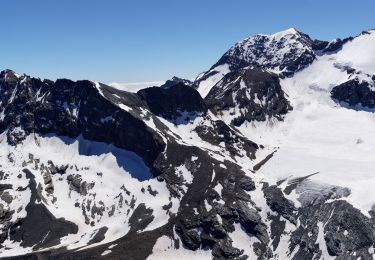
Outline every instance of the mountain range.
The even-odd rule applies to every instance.
[[[117,85],[110,86],[95,81],[43,80],[7,70],[0,72],[0,257],[4,259],[277,259],[374,259],[375,235],[375,177],[373,148],[375,143],[375,30],[367,30],[354,37],[324,41],[312,39],[309,35],[292,28],[272,35],[255,35],[236,43],[210,68],[191,81],[175,77],[158,86],[141,89],[135,93],[124,91]]]

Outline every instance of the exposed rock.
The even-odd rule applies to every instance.
[[[228,239],[224,239],[226,240],[221,240],[219,243],[215,244],[215,245],[212,252],[214,256],[220,259],[234,259],[243,254],[243,250],[239,250],[239,249],[233,247]]]
[[[161,116],[176,123],[176,124],[189,122],[199,115],[203,114],[208,110],[203,100],[200,95],[195,89],[185,85],[182,83],[178,83],[168,88],[153,87],[141,90],[137,93],[146,104],[150,111],[156,115]]]
[[[104,240],[105,239],[105,235],[108,230],[108,228],[106,227],[101,227],[95,234],[95,235],[88,243],[88,245],[95,244],[93,243],[98,243]]]
[[[45,188],[45,191],[50,194],[52,194],[54,191],[54,186],[52,182],[48,184],[47,184]]]
[[[336,256],[343,255],[363,249],[368,252],[368,248],[373,246],[375,242],[375,231],[371,221],[358,210],[348,203],[344,201],[336,201],[331,204],[332,215],[324,227],[324,238],[326,242],[328,251],[330,254]]]
[[[20,242],[22,246],[29,247],[36,249],[43,247],[52,246],[56,245],[60,242],[60,238],[69,234],[78,232],[78,227],[74,224],[62,218],[57,219],[42,203],[38,204],[36,203],[37,197],[37,192],[35,178],[33,174],[27,169],[23,170],[30,182],[29,187],[31,191],[31,196],[30,203],[26,205],[27,218],[19,219],[10,228],[10,237],[12,240]]]
[[[7,190],[6,192],[3,192],[0,197],[2,200],[8,204],[12,203],[13,199],[13,196],[11,195],[10,194]]]
[[[258,150],[259,146],[253,142],[244,137],[237,132],[232,129],[221,120],[217,120],[215,121],[211,121],[212,125],[200,125],[195,128],[195,130],[200,137],[204,140],[214,145],[219,145],[222,143],[224,143],[226,151],[227,151],[233,156],[238,156],[242,157],[241,151],[244,150],[249,158],[254,159],[255,157],[255,152]]]
[[[50,184],[52,181],[51,175],[47,173],[43,175],[44,184],[47,185],[45,184]]]
[[[198,231],[192,229],[192,230],[185,230],[180,227],[181,226],[176,226],[176,231],[180,236],[182,241],[186,247],[192,250],[197,250],[201,245],[201,239],[199,234]]]
[[[263,244],[268,244],[269,240],[269,238],[266,225],[263,223],[261,218],[259,214],[255,209],[249,208],[249,206],[244,202],[240,201],[233,205],[232,204],[232,209],[236,212],[238,213],[239,222],[240,222],[242,226],[246,231],[246,232],[250,234],[254,234]]]
[[[226,113],[230,115],[231,121],[235,126],[240,126],[245,122],[260,121],[264,121],[273,117],[279,120],[283,120],[283,116],[289,112],[292,108],[283,91],[280,85],[278,76],[255,67],[248,68],[225,75],[222,81],[215,85],[208,94],[205,99],[209,108],[217,114]]]
[[[366,107],[371,109],[375,108],[375,91],[372,89],[375,85],[374,81],[371,83],[364,81],[361,82],[359,79],[352,79],[333,88],[331,92],[331,97],[335,100],[345,103],[352,107],[359,106]]]
[[[292,28],[285,31],[272,35],[255,35],[237,43],[226,52],[219,60],[216,64],[212,66],[211,70],[194,83],[198,85],[198,84],[209,77],[209,72],[212,74],[217,66],[228,64],[230,70],[233,71],[239,70],[248,66],[257,66],[278,71],[284,76],[292,75],[293,73],[302,69],[314,61],[315,57],[315,53],[313,49],[314,42],[309,36]]]
[[[247,176],[243,176],[239,181],[239,187],[244,190],[247,191],[251,191],[255,190],[255,184],[253,180],[249,177]]]
[[[135,116],[120,108],[116,102],[131,102],[141,104],[140,100],[136,96],[119,91],[102,84],[97,85],[90,81],[72,81],[65,79],[60,79],[55,82],[24,76],[20,77],[12,76],[10,72],[4,71],[0,73],[0,111],[5,111],[4,119],[0,121],[0,133],[8,129],[7,138],[10,144],[15,145],[23,141],[26,135],[31,133],[52,134],[76,138],[80,135],[89,140],[110,143],[118,147],[135,152],[144,159],[147,164],[151,166],[157,155],[163,150],[165,145],[160,137],[142,121]],[[120,92],[118,101],[106,97],[113,92]],[[110,116],[117,119],[105,125],[101,120]],[[121,129],[127,129],[126,133]],[[134,143],[135,139],[140,141]]]
[[[5,208],[4,209],[4,205],[0,203],[0,223],[2,226],[2,228],[0,230],[0,249],[2,244],[8,237],[8,230],[11,225],[11,223],[10,221],[14,212],[15,211],[11,211]]]
[[[185,79],[174,76],[172,79],[168,80],[162,85],[161,84],[160,88],[164,88],[167,89],[174,86],[175,85],[179,83],[181,83],[187,86],[188,86],[192,87],[194,83],[192,81]]]
[[[341,39],[339,38],[335,39],[327,44],[327,45],[323,50],[323,52],[330,53],[335,52],[341,49],[344,44],[354,39],[352,38],[354,37],[349,37],[347,38]]]
[[[263,190],[266,201],[272,210],[276,212],[292,223],[297,225],[297,221],[295,216],[296,208],[293,202],[285,198],[281,190],[281,189],[276,186],[272,185],[273,186],[265,187]]]
[[[129,219],[130,232],[134,232],[143,230],[144,229],[153,221],[154,217],[152,213],[153,213],[153,209],[149,208],[146,208],[145,204],[141,203],[137,207]]]
[[[266,162],[272,158],[275,152],[273,152],[268,155],[261,161],[255,165],[254,165],[253,169],[254,171],[258,171]]]

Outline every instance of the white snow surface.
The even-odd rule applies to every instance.
[[[203,250],[199,249],[195,251],[188,250],[183,247],[181,247],[178,249],[175,248],[174,243],[172,239],[166,236],[161,236],[156,242],[153,248],[153,252],[146,260],[170,260],[174,259],[185,260],[195,259],[193,260],[208,259],[213,259],[212,254],[210,250]]]
[[[113,82],[108,84],[108,85],[118,89],[121,90],[131,92],[136,92],[142,89],[155,86],[160,86],[166,82],[164,81],[153,81],[149,82],[139,82],[125,83],[121,83]]]
[[[351,66],[364,70],[368,73],[375,72],[375,53],[370,45],[375,47],[375,34],[373,30],[370,34],[361,35],[345,45],[338,53],[321,56],[307,68],[297,73],[292,77],[281,80],[281,84],[294,110],[288,113],[283,122],[249,123],[243,125],[238,129],[251,140],[264,145],[270,149],[278,147],[277,151],[274,155],[259,171],[269,182],[274,183],[278,180],[287,178],[303,176],[317,172],[319,173],[309,178],[314,182],[347,187],[351,190],[351,195],[346,199],[366,215],[375,203],[375,197],[367,194],[372,194],[375,183],[375,171],[373,167],[375,160],[373,153],[375,145],[375,136],[373,132],[375,128],[375,113],[342,107],[330,98],[330,92],[333,87],[348,80],[350,76],[345,71],[341,71],[337,63],[347,63],[352,60]],[[364,48],[369,52],[365,57],[361,54]]]
[[[356,38],[352,41],[344,45],[342,50],[338,53],[337,58],[338,62],[342,63],[346,63],[359,70],[365,73],[368,73],[374,75],[375,73],[375,30],[369,30],[368,32]]]
[[[213,86],[221,80],[226,74],[230,72],[229,66],[228,64],[224,64],[216,67],[210,70],[208,73],[213,73],[215,74],[211,76],[204,80],[200,81],[199,85],[197,90],[201,95],[203,98],[206,97],[209,92]]]
[[[255,260],[259,258],[256,255],[253,250],[253,245],[255,242],[259,242],[259,240],[254,236],[250,234],[246,233],[246,231],[240,226],[242,225],[238,223],[234,223],[235,231],[230,234],[230,236],[233,241],[233,246],[241,250],[244,250],[244,255],[248,255],[248,260]]]
[[[129,231],[128,220],[134,210],[140,203],[144,203],[146,207],[153,209],[154,220],[144,230],[152,230],[167,223],[169,216],[162,207],[170,202],[170,194],[165,184],[150,177],[150,173],[140,157],[133,153],[106,144],[89,141],[82,138],[72,139],[64,137],[29,135],[22,145],[14,147],[8,145],[5,137],[7,133],[3,133],[0,137],[0,160],[1,170],[9,174],[9,178],[0,183],[10,183],[17,187],[26,187],[29,182],[24,176],[21,169],[28,168],[35,176],[35,181],[42,186],[42,195],[45,199],[43,203],[56,218],[62,217],[78,225],[78,234],[71,234],[62,238],[59,246],[66,246],[70,249],[85,246],[101,227],[108,227],[104,240],[100,244],[110,242],[123,236]],[[40,164],[48,165],[48,160],[52,160],[55,165],[71,165],[63,175],[57,174],[51,176],[55,192],[51,195],[46,192],[41,172],[31,163],[22,166],[22,161],[29,162],[29,154],[33,154],[35,159],[40,159]],[[15,199],[8,207],[16,212],[13,216],[13,220],[26,216],[25,206],[29,202],[31,193],[29,189],[22,191],[11,189],[11,194]],[[67,178],[69,174],[80,174],[83,181],[95,184],[84,197],[77,192],[69,189]],[[85,206],[88,199],[92,200],[92,204],[101,205],[100,201],[105,204],[103,215],[94,214],[93,219],[89,210],[90,221],[95,223],[94,227],[86,223],[80,207],[75,207],[76,201]],[[0,248],[0,256],[10,256],[31,252],[31,248],[23,248],[16,243],[12,243],[9,239],[4,243],[8,248]],[[147,192],[141,192],[142,187],[147,190],[149,184],[158,193],[156,197]],[[173,206],[170,211],[175,213],[178,208],[178,200],[172,200]],[[136,201],[133,210],[128,204],[132,200]],[[9,162],[8,154],[12,155],[14,162]],[[130,193],[129,195],[121,188],[123,185]],[[119,193],[124,198],[121,206]],[[17,174],[23,174],[23,178],[18,178]],[[114,208],[113,216],[108,214]],[[23,209],[17,212],[21,205]],[[58,198],[54,203],[53,198]],[[99,244],[92,244],[91,247]]]

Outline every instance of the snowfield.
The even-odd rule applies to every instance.
[[[162,82],[133,83],[125,84],[112,83],[111,87],[97,82],[61,80],[57,82],[43,82],[8,70],[0,73],[0,240],[0,257],[15,257],[26,254],[39,258],[106,259],[243,259],[337,259],[374,259],[375,231],[374,227],[375,211],[375,155],[375,107],[366,107],[364,102],[351,106],[348,98],[333,99],[332,91],[345,83],[356,82],[343,94],[375,97],[375,30],[370,30],[346,42],[336,50],[327,52],[325,48],[317,49],[310,37],[292,28],[272,35],[256,35],[237,43],[208,71],[200,74],[193,82],[175,77],[162,87],[139,90],[151,86],[160,86]],[[363,88],[358,95],[352,86]]]
[[[132,210],[129,205],[125,205],[125,201],[133,201],[135,209],[141,202],[154,210],[153,214],[155,218],[146,228],[151,230],[163,225],[167,222],[169,217],[162,208],[163,205],[170,203],[170,194],[164,183],[158,181],[154,178],[151,179],[149,170],[140,157],[133,153],[112,146],[107,144],[88,141],[81,137],[74,139],[52,136],[30,136],[24,141],[22,146],[12,147],[8,146],[3,133],[0,137],[0,159],[1,169],[10,174],[10,178],[15,187],[25,187],[28,183],[27,179],[15,177],[22,172],[23,166],[8,161],[8,153],[12,154],[12,158],[16,162],[28,161],[31,153],[35,159],[40,159],[40,164],[49,165],[45,158],[52,158],[54,165],[71,165],[64,175],[56,174],[51,176],[55,191],[52,195],[43,190],[41,195],[45,198],[42,202],[55,217],[63,218],[78,225],[78,233],[69,235],[63,238],[59,247],[66,246],[70,249],[79,248],[85,246],[103,226],[108,228],[104,238],[99,244],[107,243],[124,236],[130,229],[128,222]],[[70,173],[80,175],[83,181],[94,184],[86,196],[70,189],[67,178]],[[90,223],[86,223],[81,208],[74,206],[78,202],[83,205],[87,205],[89,199],[98,206],[104,205],[103,213],[93,216],[94,228]],[[18,202],[10,204],[16,212],[20,206],[27,204],[30,197],[28,189],[21,192],[14,189],[13,194]],[[20,255],[20,246],[8,240],[4,242],[8,247],[0,249],[2,256]],[[36,167],[31,164],[30,169],[34,175],[37,183],[43,184],[43,176]],[[154,196],[147,192],[140,192],[150,185],[158,196]],[[14,219],[26,216],[26,212],[22,210],[13,215]],[[172,212],[178,209],[178,200],[173,200]],[[32,248],[23,249],[22,253],[31,252]],[[99,245],[94,243],[90,246]]]
[[[294,109],[288,114],[283,122],[251,124],[246,124],[240,127],[241,132],[250,139],[268,146],[279,148],[271,160],[262,167],[259,173],[263,174],[265,179],[273,183],[280,179],[305,176],[316,172],[320,172],[310,179],[322,184],[331,184],[349,188],[352,194],[346,199],[356,207],[362,210],[362,213],[368,215],[368,211],[375,205],[375,196],[367,196],[372,193],[375,182],[374,156],[373,151],[375,144],[375,135],[371,133],[375,130],[375,113],[342,107],[330,98],[330,92],[332,88],[348,80],[348,74],[337,67],[337,63],[348,63],[352,61],[351,66],[358,69],[367,68],[366,73],[375,73],[375,62],[369,57],[375,57],[375,50],[370,43],[375,43],[375,30],[369,34],[365,34],[344,45],[343,49],[337,53],[318,57],[309,67],[297,73],[292,77],[281,80],[281,84],[288,97]],[[365,50],[367,55],[357,55]]]

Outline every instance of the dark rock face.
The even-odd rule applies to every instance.
[[[273,211],[277,212],[286,219],[290,221],[291,223],[296,225],[297,223],[295,215],[296,210],[297,210],[293,202],[285,198],[281,190],[281,189],[274,185],[270,185],[272,186],[265,187],[263,190],[266,200],[267,203]]]
[[[321,187],[322,191],[315,190],[310,192],[308,187],[311,183],[309,179],[310,175],[305,177],[291,180],[292,184],[288,184],[284,190],[274,184],[270,186],[266,184],[263,190],[267,203],[272,211],[279,215],[271,215],[268,217],[271,223],[271,237],[274,248],[278,246],[280,239],[287,239],[281,237],[284,233],[286,220],[297,227],[289,236],[289,251],[295,256],[291,259],[321,259],[324,249],[329,255],[337,257],[337,259],[354,259],[353,256],[368,260],[373,259],[370,252],[375,240],[375,230],[373,224],[369,218],[363,215],[360,211],[344,200],[329,201],[333,198],[337,199],[350,195],[347,193],[339,193],[345,189],[335,186]],[[307,193],[307,196],[299,196],[298,200],[302,203],[301,207],[295,207],[293,203],[284,197],[292,192],[291,191],[295,191],[300,195]],[[324,243],[318,241],[320,237],[324,237]],[[320,186],[312,184],[315,189]],[[281,185],[284,181],[277,183],[277,185]],[[280,219],[281,215],[285,220]]]
[[[331,92],[331,97],[335,100],[346,103],[350,106],[354,107],[360,105],[358,106],[366,107],[371,109],[375,108],[375,92],[374,90],[375,82],[370,83],[365,81],[360,82],[357,78],[346,82],[333,88]]]
[[[268,252],[267,244],[269,240],[266,226],[263,222],[247,191],[255,190],[255,185],[251,178],[245,175],[238,165],[227,161],[221,162],[216,160],[204,151],[197,147],[185,146],[172,142],[168,144],[165,156],[159,157],[156,163],[159,170],[164,173],[160,176],[165,180],[172,194],[181,199],[179,210],[171,221],[184,247],[191,250],[204,249],[211,249],[214,257],[218,259],[228,259],[242,257],[243,251],[234,247],[232,243],[231,234],[235,229],[234,223],[238,224],[250,234],[256,236],[263,246],[259,251],[259,256]],[[185,180],[175,172],[173,166],[184,165],[194,176],[192,183],[187,186],[187,190],[180,189]],[[222,192],[218,192],[217,186],[222,188]],[[193,157],[197,157],[193,162],[189,159]]]
[[[186,121],[190,121],[190,119],[207,112],[207,108],[203,100],[200,96],[200,94],[194,89],[179,82],[174,85],[167,88],[154,87],[141,90],[137,93],[140,97],[147,105],[151,112],[156,115],[160,116],[177,123]]]
[[[278,77],[274,74],[262,70],[258,68],[249,68],[236,73],[230,73],[225,76],[222,81],[213,87],[205,99],[210,109],[216,113],[221,113],[221,111],[228,111],[233,118],[232,122],[235,126],[239,126],[246,121],[264,121],[268,118],[274,117],[279,120],[292,109],[280,85]]]
[[[328,53],[336,52],[337,51],[341,49],[342,49],[343,45],[348,42],[354,39],[352,38],[354,37],[350,37],[343,39],[339,39],[339,38],[332,41],[328,43],[326,47],[324,48],[323,52]]]
[[[335,256],[344,255],[350,252],[361,251],[359,250],[371,247],[375,242],[375,233],[371,221],[358,210],[348,203],[344,201],[337,201],[331,204],[332,212],[332,216],[324,227],[325,239],[328,251],[330,254]]]
[[[161,116],[176,123],[190,121],[185,116],[208,117],[206,104],[195,89],[180,83],[167,88],[149,88],[134,94],[119,91],[104,85],[100,85],[87,81],[72,82],[68,80],[42,81],[24,76],[19,77],[10,71],[3,79],[0,89],[3,93],[0,113],[4,111],[4,117],[0,124],[2,132],[8,130],[8,142],[16,146],[32,133],[74,137],[82,135],[85,139],[109,143],[133,151],[142,157],[159,175],[158,179],[165,182],[172,196],[182,201],[177,213],[171,213],[172,202],[162,208],[170,219],[166,225],[157,230],[143,232],[154,219],[153,210],[142,203],[135,207],[135,200],[125,201],[126,205],[135,210],[129,217],[130,230],[127,236],[120,239],[121,243],[132,244],[133,249],[124,244],[121,246],[130,250],[126,256],[140,256],[134,259],[145,259],[151,252],[157,238],[163,235],[173,236],[175,230],[184,246],[193,250],[203,247],[211,249],[215,258],[229,258],[242,257],[243,251],[234,247],[230,235],[234,231],[236,223],[258,238],[263,247],[257,250],[260,255],[268,251],[267,243],[269,240],[266,227],[247,192],[255,190],[255,183],[233,162],[222,162],[215,159],[206,151],[194,146],[185,146],[176,141],[176,136],[170,136],[167,128],[154,115]],[[105,207],[103,203],[93,201],[90,191],[95,183],[84,181],[76,166],[76,172],[72,173],[73,165],[58,165],[51,160],[46,164],[39,165],[30,153],[28,165],[39,167],[44,185],[48,187],[48,195],[55,196],[52,179],[58,175],[66,177],[70,194],[87,198],[83,203],[75,202],[74,207],[82,209],[86,225],[95,226],[94,216],[103,216]],[[28,217],[4,229],[5,240],[8,229],[11,229],[11,240],[19,241],[30,231],[37,215],[43,216],[52,231],[51,235],[47,234],[45,228],[37,225],[38,232],[23,240],[24,246],[31,245],[38,249],[58,244],[60,237],[76,232],[77,227],[61,219],[55,219],[44,205],[30,203],[26,209]],[[199,134],[203,139],[214,144],[223,142],[233,156],[247,156],[254,160],[258,145],[247,139],[221,121],[213,121],[209,128],[202,128]],[[94,258],[103,253],[99,247],[81,252],[49,251],[43,257],[58,258],[73,257]],[[194,177],[190,184],[175,169],[184,164]],[[90,243],[101,242],[107,229],[96,230],[95,235],[90,239]],[[44,200],[41,196],[42,186],[35,183],[35,200]],[[141,120],[154,119],[158,134]],[[149,186],[140,191],[157,197],[159,193]],[[130,241],[139,237],[145,239],[142,247],[134,245]],[[114,250],[108,257],[115,259],[123,254],[123,250]],[[0,217],[5,221],[14,213],[3,210]],[[226,189],[222,194],[218,194],[214,187],[220,184]],[[47,235],[47,239],[42,243],[32,243],[39,240]],[[165,134],[166,147],[159,134]],[[134,248],[141,248],[143,253],[135,253]],[[33,180],[31,172],[25,169],[25,173]],[[9,156],[9,161],[16,162],[14,156]],[[37,252],[29,257],[40,256]],[[218,200],[223,200],[225,204],[221,205]],[[97,173],[98,179],[104,175]],[[108,215],[115,214],[109,210]],[[236,200],[244,202],[236,204]],[[65,225],[66,230],[60,229]]]
[[[238,133],[233,130],[221,120],[212,122],[212,127],[208,125],[201,125],[196,127],[195,130],[200,137],[204,140],[214,145],[218,145],[221,143],[225,143],[225,149],[233,156],[243,156],[239,153],[244,150],[249,158],[254,159],[255,157],[255,153],[259,147],[258,145],[242,136]]]
[[[238,201],[234,207],[232,207],[238,215],[239,221],[247,233],[254,234],[263,244],[267,245],[269,241],[269,239],[266,226],[262,221],[262,220],[257,210],[248,207],[248,206],[245,202],[241,201]]]
[[[105,235],[108,229],[107,227],[101,227],[97,232],[93,238],[88,242],[88,245],[101,242],[101,241],[105,239]]]
[[[64,79],[53,82],[23,76],[18,79],[12,71],[5,71],[0,74],[0,94],[1,100],[0,113],[4,113],[4,118],[0,122],[0,133],[8,129],[8,143],[15,145],[23,140],[29,133],[53,134],[75,138],[81,135],[86,139],[111,144],[121,148],[136,152],[151,166],[157,155],[163,150],[164,144],[160,137],[142,121],[128,112],[120,108],[115,104],[101,95],[100,91],[105,93],[113,89],[102,84],[95,88],[95,84],[89,81],[79,81],[75,82]]]
[[[48,247],[58,245],[60,241],[60,238],[72,233],[78,233],[78,226],[64,219],[57,219],[42,203],[38,204],[41,200],[38,194],[34,175],[27,169],[23,170],[30,182],[29,187],[31,194],[30,202],[26,207],[27,217],[23,219],[18,219],[10,228],[9,234],[11,239],[22,243],[20,244],[25,247],[32,247],[35,249],[39,249],[43,247]]]
[[[342,39],[339,38],[335,39],[330,42],[326,41],[315,40],[314,39],[312,47],[314,49],[312,50],[319,51],[322,53],[333,53],[338,51],[342,48],[344,44],[354,39],[353,37],[350,37]]]
[[[314,40],[312,44],[312,47],[314,51],[321,51],[325,49],[328,45],[329,43],[328,41]]]
[[[138,206],[134,211],[132,215],[129,220],[129,224],[131,228],[130,232],[140,231],[144,229],[153,221],[154,217],[152,214],[154,210],[150,208],[146,208],[145,204],[142,203],[138,205]]]
[[[371,221],[346,201],[340,200],[329,203],[324,203],[299,209],[299,218],[302,224],[292,233],[291,240],[291,249],[298,250],[294,259],[313,259],[313,255],[321,255],[321,248],[325,246],[328,252],[331,256],[336,256],[340,259],[352,259],[351,256],[355,253],[357,257],[361,257],[362,259],[371,260],[373,256],[368,252],[374,243],[374,229],[371,225]],[[324,235],[325,244],[318,245],[315,241],[319,233]],[[299,245],[298,249],[295,247]]]
[[[193,82],[189,80],[177,77],[173,77],[172,79],[168,80],[162,85],[159,87],[162,88],[167,89],[179,83],[181,83],[187,86],[193,87]]]
[[[0,223],[2,226],[2,228],[0,230],[0,248],[3,247],[2,245],[4,241],[8,238],[8,231],[11,225],[11,221],[14,211],[9,210],[5,208],[4,209],[4,205],[0,203]]]

